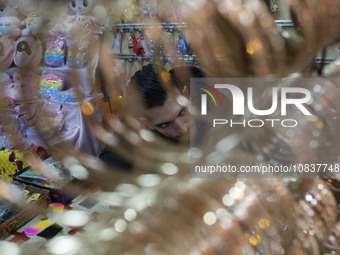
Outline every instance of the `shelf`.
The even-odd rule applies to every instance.
[[[155,27],[152,23],[124,23],[122,24],[117,24],[113,26],[113,32],[119,32],[123,33],[124,32],[128,32],[137,31],[142,32],[143,29],[150,29]],[[160,23],[159,28],[163,28],[170,32],[181,29],[187,27],[187,24],[184,22],[180,23],[174,22],[170,23],[162,22],[164,23]],[[293,21],[291,20],[274,20],[278,27],[294,27]]]
[[[154,58],[154,54],[149,57],[143,54],[144,55],[139,55],[127,53],[122,53],[118,54],[112,53],[112,57],[116,59],[121,59],[126,60],[130,62],[135,61],[139,61],[141,62],[143,60],[150,61]],[[198,59],[196,55],[178,55],[177,59],[176,60],[180,62],[193,63],[198,63]],[[161,56],[162,58],[159,60],[163,62],[169,62],[167,61],[173,62],[172,59],[173,58]]]
[[[153,23],[125,23],[123,24],[117,24],[113,26],[113,32],[119,32],[124,33],[122,32],[140,31],[140,32],[144,29],[150,29],[155,27]],[[162,22],[164,23],[160,23],[159,27],[160,29],[163,28],[170,32],[181,29],[187,26],[187,24],[183,22],[184,23],[168,23]]]

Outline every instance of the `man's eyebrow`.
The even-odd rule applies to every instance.
[[[158,126],[159,127],[165,124],[168,124],[172,122],[173,120],[169,121],[168,121],[157,124],[154,126]],[[175,116],[178,117],[185,108],[183,106],[179,111],[177,115]]]

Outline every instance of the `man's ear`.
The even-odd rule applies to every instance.
[[[143,126],[150,129],[150,130],[154,130],[153,126],[151,124],[146,118],[142,117],[139,118],[139,119]]]
[[[189,98],[190,95],[188,86],[184,86],[182,92],[185,97]]]

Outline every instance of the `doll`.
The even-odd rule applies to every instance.
[[[4,92],[5,96],[10,98],[14,100],[15,101],[21,101],[28,100],[32,99],[37,96],[37,94],[39,87],[39,76],[32,72],[25,74],[21,74],[17,72],[13,74],[13,82],[9,83],[9,84],[4,86]]]
[[[45,20],[41,13],[43,9],[41,0],[18,0],[18,5],[19,11],[23,14],[27,16],[25,20],[21,24],[26,26],[26,28],[22,30],[22,34],[25,35],[35,35],[41,33],[44,25]]]
[[[16,8],[15,1],[1,0],[0,3],[0,34],[2,35],[6,35],[10,36],[17,37],[21,35],[21,29],[20,31],[21,22],[19,18],[18,19],[18,14],[19,14]]]
[[[91,16],[90,13],[94,7],[94,0],[73,0],[69,2],[69,6],[70,8],[74,13],[75,14],[69,17],[69,21],[73,21],[74,22],[78,25],[82,25],[87,28],[89,28],[92,24],[92,23],[96,21],[95,17]]]

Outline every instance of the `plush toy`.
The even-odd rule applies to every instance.
[[[37,94],[37,92],[39,88],[39,76],[34,73],[31,72],[26,74],[21,74],[17,72],[13,74],[13,82],[5,86],[4,87],[4,92],[5,96],[10,98],[14,100],[15,101],[20,101],[29,100],[35,98]]]
[[[5,86],[13,82],[10,76],[11,75],[9,75],[6,73],[0,73],[0,85]]]
[[[22,14],[26,15],[26,19],[21,23],[26,26],[26,28],[22,30],[22,34],[25,35],[35,35],[43,32],[43,28],[45,21],[44,16],[43,18],[42,12],[44,11],[46,12],[42,6],[42,0],[18,0],[18,6],[19,10]]]
[[[20,31],[21,22],[19,18],[18,17],[19,14],[17,10],[16,5],[14,0],[11,1],[7,0],[1,0],[0,3],[0,34],[3,35],[7,35],[15,37],[17,37],[21,35],[21,29]]]
[[[15,48],[15,40],[9,36],[1,35],[0,38],[0,64],[1,68],[6,69],[10,67],[13,61]]]
[[[39,39],[32,36],[22,36],[16,41],[15,48],[14,59],[14,63],[19,67],[26,67],[33,68],[39,66],[42,58],[42,44],[40,40]]]

